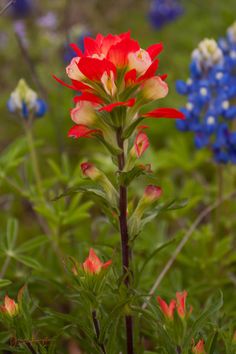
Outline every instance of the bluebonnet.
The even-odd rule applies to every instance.
[[[197,149],[207,148],[211,149],[216,163],[224,164],[230,162],[236,164],[236,131],[232,131],[232,123],[236,118],[236,22],[227,32],[226,37],[220,39],[218,43],[210,39],[206,39],[199,43],[198,48],[193,51],[190,66],[190,78],[186,81],[178,80],[176,83],[177,92],[186,96],[188,100],[186,106],[180,109],[186,115],[186,120],[177,120],[176,125],[179,130],[185,132],[190,131],[194,133],[194,142]]]
[[[183,12],[183,8],[179,0],[152,0],[151,3],[149,13],[149,18],[150,22],[154,28],[159,29],[163,27],[166,24],[173,21],[180,16]]]
[[[34,118],[39,118],[44,116],[47,110],[47,106],[44,100],[38,98],[37,93],[30,88],[22,78],[18,84],[15,90],[11,94],[9,99],[7,103],[8,110],[12,113],[18,114],[19,115],[26,120]]]
[[[16,0],[11,6],[11,14],[15,17],[20,18],[28,16],[32,11],[33,9],[33,3],[35,3],[31,0]]]

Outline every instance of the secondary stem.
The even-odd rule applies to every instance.
[[[119,209],[120,213],[119,217],[120,231],[121,239],[122,257],[122,261],[124,278],[124,282],[128,289],[130,286],[130,270],[131,250],[129,244],[129,240],[127,220],[127,187],[120,184],[119,191]],[[127,354],[134,354],[133,341],[133,321],[132,316],[129,315],[125,317],[126,327],[127,349]],[[118,158],[119,171],[123,170],[125,163],[124,146],[124,142],[122,138],[122,130],[120,127],[117,131],[117,142],[122,151]]]
[[[100,332],[99,322],[98,321],[96,311],[94,311],[96,310],[92,311],[92,316],[94,327],[96,334],[98,340],[99,340]],[[99,344],[100,347],[103,353],[106,354],[106,350],[105,349],[104,344]]]
[[[37,188],[40,196],[41,194],[42,196],[43,192],[42,183],[41,178],[38,161],[37,155],[35,149],[34,142],[31,130],[31,128],[26,127],[25,130],[28,142],[30,153],[32,164],[36,182]]]

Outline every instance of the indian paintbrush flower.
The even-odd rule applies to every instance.
[[[173,299],[171,300],[169,305],[159,296],[158,295],[157,300],[160,306],[160,308],[165,317],[170,320],[173,320],[174,316],[174,311],[176,307],[176,301]]]
[[[104,263],[100,260],[93,249],[91,248],[89,252],[89,256],[88,257],[83,264],[83,270],[87,273],[92,275],[97,274],[99,274],[102,270],[107,268],[111,265],[112,261],[110,260]]]
[[[42,99],[38,98],[37,93],[30,88],[27,84],[24,79],[21,79],[15,89],[11,94],[7,104],[8,108],[11,113],[15,113],[27,120],[28,118],[33,117],[42,117],[46,112],[47,108],[46,104]]]
[[[161,108],[145,114],[140,113],[140,104],[137,98],[140,92],[149,101],[154,101],[165,96],[168,92],[168,85],[162,80],[162,76],[156,74],[158,67],[158,59],[156,58],[162,50],[162,44],[151,45],[145,50],[140,47],[138,42],[130,38],[130,33],[124,33],[119,35],[113,35],[103,36],[99,33],[95,39],[88,37],[84,38],[84,52],[75,44],[70,44],[76,54],[66,69],[66,73],[71,80],[71,84],[67,84],[54,76],[57,81],[71,89],[81,92],[81,95],[76,97],[76,106],[71,112],[72,119],[79,125],[74,127],[70,130],[69,135],[75,138],[99,136],[99,140],[105,142],[105,146],[112,146],[113,150],[118,148],[115,140],[110,132],[115,127],[121,127],[130,131],[129,135],[133,133],[138,123],[144,119],[151,118],[175,118],[184,119],[184,115],[177,110],[165,108]],[[84,114],[85,110],[81,108],[85,107],[92,110],[86,111],[87,119]],[[95,121],[89,117],[96,117]]]
[[[191,306],[189,310],[186,309],[186,305],[187,291],[185,290],[182,292],[177,292],[176,295],[176,299],[171,300],[169,305],[159,296],[158,295],[157,300],[159,303],[161,310],[166,317],[173,320],[174,312],[175,308],[178,315],[181,319],[184,319],[191,314],[192,310]]]
[[[200,339],[197,344],[192,347],[192,353],[195,354],[206,354],[206,352],[204,348],[204,340],[202,339]]]
[[[18,304],[12,299],[7,295],[6,295],[4,299],[4,304],[0,306],[0,311],[3,315],[5,314],[9,316],[10,317],[14,317],[18,314],[19,310]]]

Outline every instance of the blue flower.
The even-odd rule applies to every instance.
[[[12,113],[18,114],[22,117],[27,120],[31,117],[32,118],[39,118],[45,115],[47,110],[47,106],[45,102],[37,96],[36,92],[31,89],[22,78],[18,84],[15,90],[11,94],[9,99],[7,103],[8,110]]]
[[[11,6],[11,11],[12,15],[18,18],[20,18],[25,17],[29,15],[33,9],[33,1],[31,0],[16,0]]]
[[[190,77],[186,82],[179,79],[176,83],[176,89],[179,94],[187,96],[187,100],[186,107],[181,109],[186,117],[186,121],[176,121],[176,125],[177,129],[184,132],[189,131],[194,132],[194,144],[197,149],[208,148],[212,151],[215,163],[236,163],[236,132],[231,132],[231,122],[236,119],[236,106],[235,102],[236,96],[236,23],[228,30],[226,38],[220,38],[218,43],[210,39],[203,40],[193,52],[190,67]]]
[[[150,22],[154,28],[159,29],[163,27],[166,24],[173,21],[179,17],[183,12],[183,8],[178,0],[152,0],[149,13],[149,18]]]

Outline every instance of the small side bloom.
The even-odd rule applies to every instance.
[[[88,257],[83,264],[83,268],[86,273],[91,274],[98,274],[103,270],[101,269],[105,269],[111,265],[112,261],[110,260],[105,263],[102,262],[98,257],[93,249],[91,248],[89,252],[89,256]]]
[[[172,320],[173,320],[174,312],[176,306],[176,302],[173,298],[171,301],[169,305],[159,296],[158,295],[157,300],[160,306],[162,312],[167,319]]]
[[[11,317],[15,317],[18,314],[19,310],[18,304],[12,299],[7,295],[6,295],[4,299],[4,304],[0,306],[0,311],[2,314],[6,314]]]

